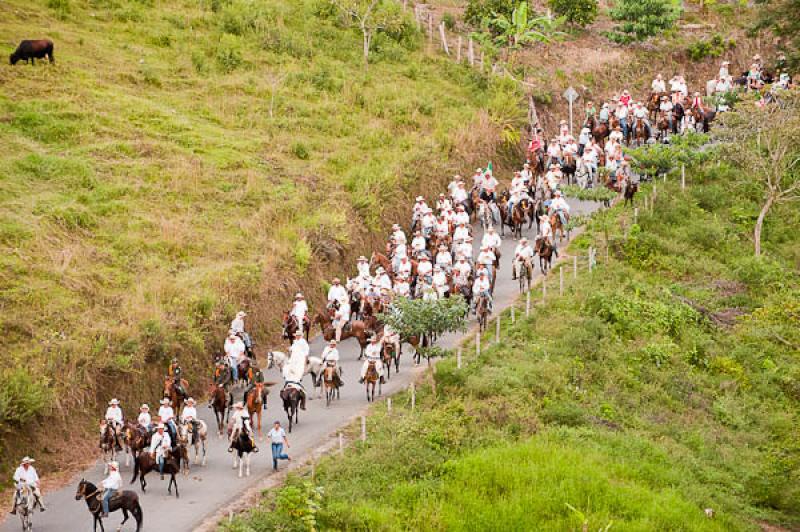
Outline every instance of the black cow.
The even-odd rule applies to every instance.
[[[50,63],[54,63],[54,58],[53,51],[54,45],[52,41],[45,39],[39,40],[23,40],[16,49],[10,56],[10,64],[14,65],[21,60],[35,64],[35,59],[42,59],[46,57],[49,59]]]

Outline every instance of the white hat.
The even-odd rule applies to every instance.
[[[358,257],[357,261],[360,262],[365,262],[369,260],[364,256],[363,255],[359,257]]]
[[[337,342],[335,338],[333,338],[327,343],[331,344],[335,344],[333,345],[337,344]]]
[[[187,404],[195,404],[195,400],[191,397],[190,397],[184,402]]]
[[[169,403],[169,399],[165,398],[162,398],[159,402],[159,404],[164,405],[168,405]]]
[[[302,293],[298,292],[295,296],[295,299],[303,299],[304,297]]]
[[[339,283],[341,282],[339,278],[337,277],[335,278],[333,278],[332,281],[334,283]]]
[[[149,410],[149,405],[145,403],[140,406],[140,410]]]
[[[416,202],[422,202],[424,201],[424,197],[420,196],[417,196],[416,198]]]
[[[383,267],[379,267],[376,269],[376,273],[385,273],[385,269]]]
[[[379,335],[376,333],[371,336],[370,340],[374,342],[380,339]]]
[[[156,428],[159,430],[161,429],[165,429],[165,424],[163,423],[159,423]]]
[[[107,403],[110,405],[116,406],[120,404],[120,402],[115,398],[114,398]]]
[[[21,464],[30,464],[36,461],[34,459],[27,456],[26,456],[21,460]]]
[[[118,462],[114,461],[112,461],[108,463],[108,468],[113,469],[118,472],[119,466]]]
[[[524,237],[520,239],[520,242],[523,243],[527,243],[528,241],[528,239]]]
[[[400,228],[399,224],[395,223],[392,226],[393,229],[398,229]]]
[[[482,168],[478,168],[474,171],[477,173],[482,173],[483,171],[483,169]]]
[[[555,195],[559,195],[559,196],[561,195],[561,191],[557,189],[554,192]]]
[[[301,337],[303,336],[303,332],[302,329],[298,328],[294,333],[294,337]]]
[[[243,311],[239,311],[238,313],[237,311],[236,317],[239,318],[245,317],[248,315]]]
[[[243,403],[241,402],[237,402],[233,404],[233,408],[236,409],[243,409],[244,407]]]
[[[495,230],[493,225],[491,225],[488,227],[488,231],[490,232],[494,232]]]

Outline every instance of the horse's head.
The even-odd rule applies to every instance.
[[[79,482],[77,487],[75,496],[75,500],[79,500],[87,497],[96,490],[95,486],[89,482],[82,478]]]

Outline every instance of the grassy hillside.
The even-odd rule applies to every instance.
[[[733,188],[739,172],[719,156],[688,172],[688,190],[682,194],[675,172],[658,185],[658,199],[652,212],[641,208],[637,225],[631,209],[619,206],[599,214],[571,249],[585,256],[588,245],[598,247],[600,262],[592,275],[584,269],[562,298],[549,293],[547,304],[513,325],[505,315],[502,344],[492,344],[493,330],[484,338],[482,355],[459,370],[451,357],[435,366],[436,388],[422,387],[413,413],[404,397],[395,398],[392,414],[377,406],[368,420],[369,440],[317,464],[313,480],[308,473],[291,476],[286,487],[268,494],[259,510],[224,530],[297,530],[300,518],[327,530],[580,530],[675,530],[758,530],[768,522],[773,531],[800,527],[800,451],[797,426],[800,421],[800,278],[797,274],[800,216],[794,205],[782,205],[767,218],[766,257],[754,259],[750,237],[761,199],[757,187]],[[705,516],[706,507],[716,512],[712,520]]]
[[[407,19],[394,33],[376,35],[369,70],[362,67],[360,35],[345,27],[326,1],[233,0],[11,0],[0,3],[0,56],[6,57],[20,39],[48,37],[55,42],[56,65],[0,65],[0,297],[0,467],[17,453],[8,436],[21,448],[28,442],[17,438],[69,418],[72,426],[94,418],[112,393],[130,407],[157,394],[158,378],[172,355],[179,355],[193,382],[197,383],[236,309],[247,308],[255,337],[263,349],[279,330],[277,322],[293,291],[303,288],[315,302],[326,279],[350,266],[384,224],[384,213],[407,201],[411,194],[438,188],[453,172],[495,155],[496,119],[515,119],[517,96],[505,85],[496,85],[472,71],[424,54],[418,29]],[[47,458],[59,443],[51,441],[39,456],[45,470],[55,467]]]

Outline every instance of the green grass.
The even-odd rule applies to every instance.
[[[411,413],[405,394],[396,397],[391,415],[380,405],[368,417],[368,442],[356,442],[348,452],[321,460],[312,481],[307,471],[291,477],[286,488],[267,493],[259,509],[224,530],[296,530],[297,515],[325,530],[578,530],[584,520],[594,530],[744,530],[759,530],[762,521],[792,529],[800,524],[800,447],[797,443],[800,370],[800,279],[796,271],[798,211],[784,206],[767,219],[766,258],[754,260],[749,235],[759,196],[730,188],[731,168],[715,162],[689,172],[687,193],[681,193],[675,174],[659,186],[654,211],[640,209],[638,224],[633,224],[632,209],[619,206],[594,218],[571,248],[584,256],[589,244],[599,248],[599,263],[590,276],[586,268],[561,297],[548,294],[548,303],[513,325],[505,313],[502,344],[492,344],[493,330],[484,339],[480,359],[465,354],[466,367],[457,370],[455,360],[447,357],[435,367],[435,390],[428,384],[418,387],[417,410]],[[298,495],[313,493],[322,493],[313,505]],[[715,511],[713,520],[704,516],[706,507]]]
[[[0,66],[0,143],[5,147],[0,167],[0,344],[8,371],[26,370],[33,383],[60,398],[56,403],[15,398],[34,410],[25,418],[2,412],[0,470],[17,451],[9,435],[22,433],[30,420],[51,425],[61,419],[90,420],[112,393],[131,406],[157,391],[155,382],[171,356],[179,355],[193,382],[200,381],[233,313],[247,306],[251,328],[263,347],[275,334],[283,301],[298,287],[306,287],[313,302],[322,279],[341,272],[366,248],[391,211],[417,193],[433,192],[453,173],[493,156],[493,144],[481,138],[498,138],[491,122],[481,121],[495,92],[506,90],[472,71],[421,52],[422,37],[408,20],[396,39],[377,35],[368,72],[362,67],[360,35],[340,25],[323,0],[181,0],[174,2],[154,0],[12,0],[0,3],[0,57],[11,53],[10,41],[47,36],[55,42],[56,64]],[[57,466],[42,455],[46,469]]]

